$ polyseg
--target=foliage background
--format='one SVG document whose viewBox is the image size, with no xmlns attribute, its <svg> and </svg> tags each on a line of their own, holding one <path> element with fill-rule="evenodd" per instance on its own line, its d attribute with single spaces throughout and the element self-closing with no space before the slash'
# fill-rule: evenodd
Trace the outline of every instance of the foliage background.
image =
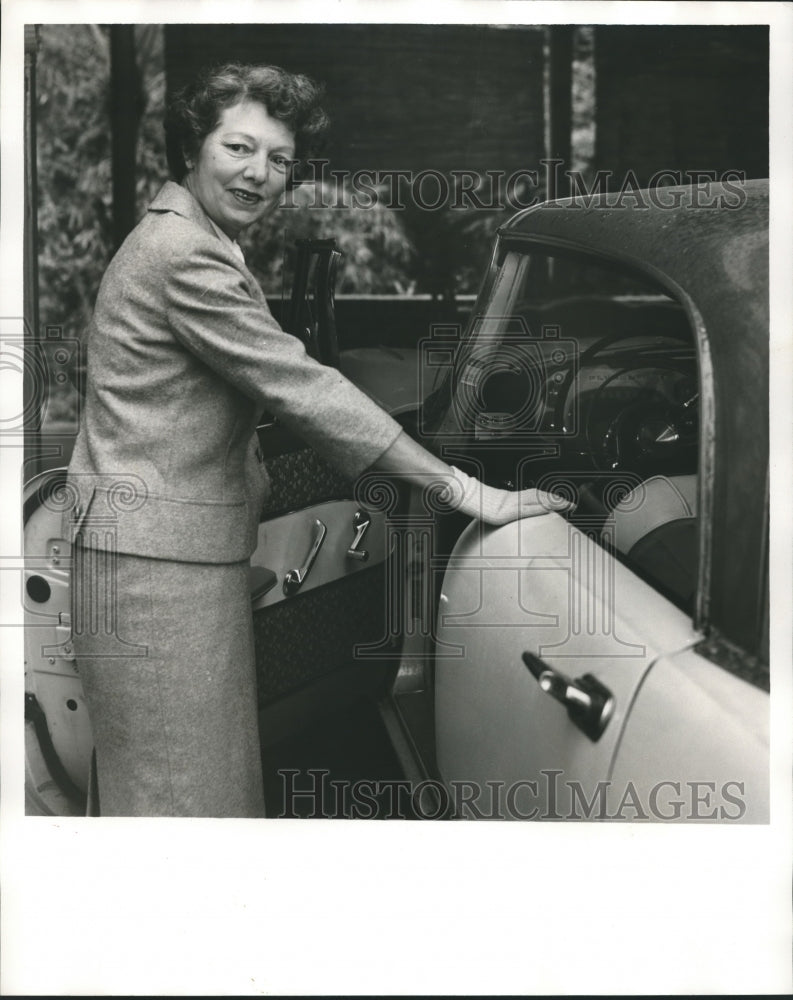
<svg viewBox="0 0 793 1000">
<path fill-rule="evenodd" d="M 109 110 L 110 74 L 110 39 L 107 25 L 40 25 L 37 64 L 37 119 L 40 316 L 42 324 L 59 325 L 75 336 L 86 327 L 103 270 L 113 253 L 112 214 L 111 137 Z M 320 197 L 305 189 L 295 197 L 297 206 L 247 233 L 244 239 L 247 261 L 269 295 L 280 295 L 284 285 L 289 286 L 290 245 L 299 237 L 336 237 L 346 257 L 338 288 L 341 293 L 410 295 L 423 292 L 441 296 L 475 292 L 489 254 L 490 239 L 503 213 L 472 209 L 390 211 L 382 202 L 370 208 L 351 207 L 349 192 L 325 189 Z M 136 59 L 142 85 L 136 168 L 138 217 L 167 177 L 162 126 L 165 96 L 164 50 L 162 25 L 135 25 Z M 576 58 L 573 75 L 575 169 L 585 169 L 593 154 L 594 86 L 592 71 L 592 29 L 581 25 L 576 31 Z M 420 260 L 414 249 L 417 244 L 424 248 Z M 310 207 L 321 201 L 332 207 Z"/>
<path fill-rule="evenodd" d="M 111 142 L 109 111 L 110 57 L 108 28 L 95 25 L 45 25 L 40 28 L 37 64 L 37 153 L 39 264 L 39 312 L 42 325 L 60 325 L 68 336 L 79 336 L 89 321 L 102 273 L 113 252 Z M 137 206 L 140 213 L 166 177 L 161 123 L 165 88 L 160 27 L 143 25 L 135 27 L 139 65 L 145 82 L 137 161 Z"/>
<path fill-rule="evenodd" d="M 37 140 L 40 324 L 61 326 L 67 336 L 80 336 L 87 326 L 102 274 L 113 252 L 111 146 L 109 109 L 110 67 L 109 28 L 97 25 L 42 25 L 37 62 Z M 408 231 L 398 213 L 379 203 L 368 209 L 351 206 L 348 193 L 327 190 L 318 195 L 304 188 L 295 195 L 296 207 L 283 210 L 277 220 L 255 227 L 244 235 L 247 262 L 269 295 L 279 295 L 291 276 L 289 248 L 296 238 L 335 236 L 346 256 L 338 288 L 340 293 L 382 293 L 411 294 L 424 286 Z M 142 84 L 142 103 L 136 162 L 137 211 L 139 218 L 167 176 L 162 125 L 165 95 L 162 28 L 156 25 L 135 26 L 136 57 Z M 333 207 L 309 207 L 319 201 Z"/>
</svg>

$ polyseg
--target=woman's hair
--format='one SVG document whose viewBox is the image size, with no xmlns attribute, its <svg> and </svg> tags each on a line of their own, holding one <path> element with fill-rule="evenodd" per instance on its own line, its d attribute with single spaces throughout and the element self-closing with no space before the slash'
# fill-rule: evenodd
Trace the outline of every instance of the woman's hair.
<svg viewBox="0 0 793 1000">
<path fill-rule="evenodd" d="M 178 91 L 170 102 L 165 116 L 166 152 L 169 168 L 175 180 L 181 181 L 187 172 L 185 160 L 196 157 L 205 137 L 218 126 L 223 110 L 246 100 L 261 103 L 270 116 L 283 122 L 294 133 L 297 159 L 303 160 L 319 152 L 329 125 L 328 116 L 319 104 L 323 94 L 322 88 L 307 76 L 289 73 L 280 67 L 229 63 L 204 70 L 189 84 Z"/>
</svg>

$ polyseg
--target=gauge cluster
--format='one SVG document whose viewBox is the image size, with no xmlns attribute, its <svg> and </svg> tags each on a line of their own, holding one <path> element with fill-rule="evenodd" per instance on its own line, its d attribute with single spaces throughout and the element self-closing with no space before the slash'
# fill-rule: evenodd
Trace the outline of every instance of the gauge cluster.
<svg viewBox="0 0 793 1000">
<path fill-rule="evenodd" d="M 684 358 L 677 349 L 671 357 L 662 352 L 651 358 L 645 355 L 640 359 L 622 356 L 617 363 L 601 363 L 585 366 L 574 381 L 563 404 L 562 424 L 572 432 L 565 451 L 590 460 L 595 468 L 609 470 L 629 470 L 643 475 L 660 474 L 672 475 L 686 474 L 696 470 L 698 427 L 698 392 L 695 357 Z"/>
<path fill-rule="evenodd" d="M 629 475 L 640 481 L 652 475 L 683 475 L 696 472 L 699 434 L 698 377 L 695 347 L 676 336 L 640 336 L 632 332 L 625 336 L 578 338 L 575 342 L 525 340 L 487 351 L 482 343 L 469 357 L 456 383 L 469 436 L 471 457 L 481 463 L 488 481 L 502 485 L 535 486 L 550 474 L 570 474 L 578 481 L 597 480 L 601 487 L 607 485 L 610 476 Z"/>
</svg>

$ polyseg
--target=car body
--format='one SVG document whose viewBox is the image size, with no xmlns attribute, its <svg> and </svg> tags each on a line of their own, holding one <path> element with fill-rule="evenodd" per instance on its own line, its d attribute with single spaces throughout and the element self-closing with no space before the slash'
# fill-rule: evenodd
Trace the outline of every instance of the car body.
<svg viewBox="0 0 793 1000">
<path fill-rule="evenodd" d="M 399 418 L 407 430 L 446 460 L 496 486 L 546 489 L 573 498 L 577 508 L 492 528 L 442 509 L 433 494 L 370 473 L 349 484 L 276 422 L 258 428 L 274 487 L 253 559 L 252 598 L 269 815 L 768 822 L 768 187 L 765 181 L 574 197 L 524 210 L 499 229 L 482 289 L 464 329 L 448 323 L 417 332 L 399 348 L 378 344 L 345 352 L 340 330 L 338 367 Z M 53 470 L 31 482 L 26 490 L 28 781 L 30 811 L 80 813 L 91 746 L 90 727 L 69 642 L 68 552 L 58 530 L 61 472 Z M 337 768 L 328 763 L 342 743 L 347 757 Z"/>
<path fill-rule="evenodd" d="M 514 316 L 517 297 L 531 288 L 529 280 L 494 308 L 508 262 L 532 255 L 535 268 L 550 254 L 570 266 L 570 295 L 533 299 L 549 344 L 541 344 L 544 411 L 514 453 L 507 433 L 498 432 L 507 464 L 521 470 L 521 450 L 554 443 L 556 452 L 523 465 L 538 486 L 571 483 L 579 505 L 567 524 L 526 521 L 474 539 L 471 527 L 454 548 L 461 570 L 447 570 L 441 598 L 449 624 L 439 632 L 444 643 L 465 636 L 465 609 L 476 607 L 481 622 L 511 622 L 495 642 L 484 626 L 469 640 L 462 672 L 449 662 L 436 673 L 437 742 L 440 772 L 467 780 L 534 780 L 541 790 L 548 772 L 557 770 L 568 816 L 582 802 L 568 783 L 588 789 L 601 818 L 768 820 L 768 688 L 767 186 L 756 181 L 736 191 L 717 186 L 648 192 L 626 205 L 615 195 L 529 210 L 500 231 L 492 275 L 476 312 Z M 557 705 L 535 686 L 540 658 L 548 672 L 593 677 L 614 695 L 613 714 L 596 742 L 576 731 L 575 705 Z M 601 324 L 599 296 L 572 304 L 584 273 L 598 263 L 617 266 L 619 279 L 648 277 L 656 288 L 646 297 L 612 296 Z M 527 555 L 513 579 L 483 571 L 475 584 L 471 566 L 503 560 L 510 551 Z M 506 466 L 491 446 L 481 464 L 485 476 Z M 518 664 L 523 651 L 534 657 L 534 676 L 520 675 Z M 547 793 L 530 807 L 548 813 Z M 504 612 L 517 603 L 524 613 L 516 620 Z M 556 378 L 566 402 L 553 403 Z M 564 339 L 572 342 L 567 359 L 558 355 Z M 486 735 L 471 737 L 474 716 Z M 473 661 L 491 665 L 487 671 L 468 669 Z M 584 428 L 565 427 L 576 414 Z"/>
</svg>

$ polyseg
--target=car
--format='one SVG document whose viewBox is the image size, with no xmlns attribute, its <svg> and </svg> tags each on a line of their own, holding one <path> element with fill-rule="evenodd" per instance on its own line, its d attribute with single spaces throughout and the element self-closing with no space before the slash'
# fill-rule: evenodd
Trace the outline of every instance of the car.
<svg viewBox="0 0 793 1000">
<path fill-rule="evenodd" d="M 273 484 L 252 563 L 251 584 L 268 816 L 767 823 L 769 819 L 768 362 L 768 183 L 734 181 L 640 191 L 582 194 L 522 210 L 499 228 L 481 290 L 465 326 L 447 321 L 406 335 L 405 343 L 345 347 L 326 289 L 317 296 L 333 350 L 322 355 L 394 413 L 411 434 L 450 463 L 490 484 L 510 489 L 534 487 L 572 499 L 575 507 L 493 528 L 446 510 L 431 480 L 423 491 L 371 472 L 350 484 L 275 420 L 257 431 Z M 33 479 L 25 489 L 26 741 L 28 811 L 78 816 L 84 809 L 92 734 L 69 638 L 77 624 L 70 620 L 68 542 L 59 534 L 65 472 L 54 468 Z"/>
</svg>

